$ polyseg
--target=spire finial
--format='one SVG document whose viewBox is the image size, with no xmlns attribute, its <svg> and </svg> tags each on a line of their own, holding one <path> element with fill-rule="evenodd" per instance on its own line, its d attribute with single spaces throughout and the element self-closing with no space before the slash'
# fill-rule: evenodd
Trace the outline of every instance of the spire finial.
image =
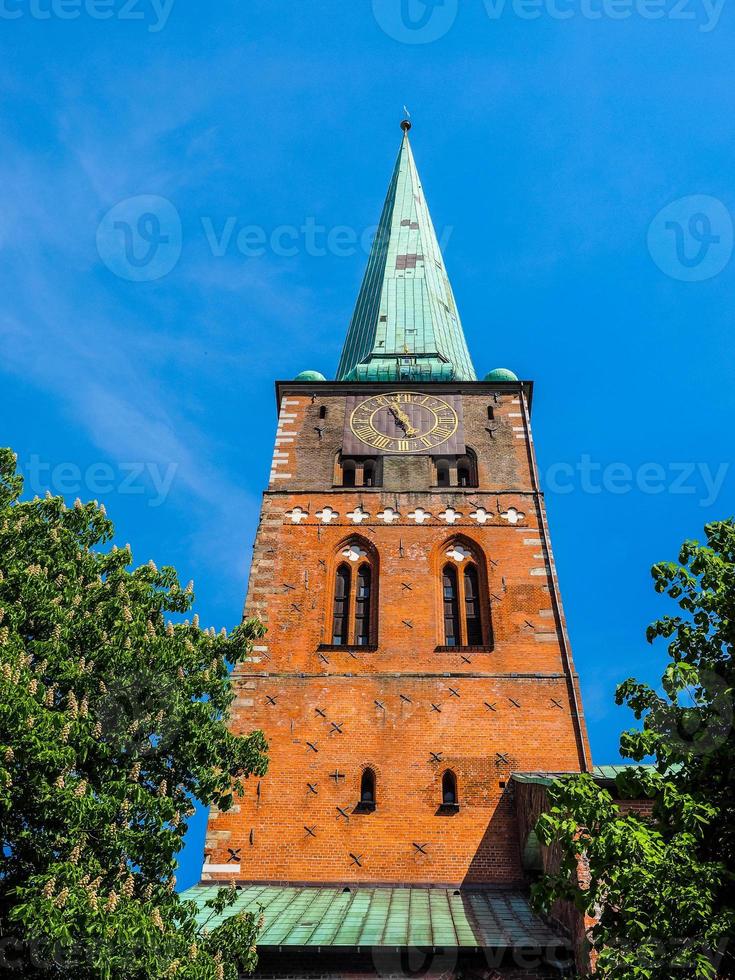
<svg viewBox="0 0 735 980">
<path fill-rule="evenodd" d="M 406 135 L 412 128 L 412 124 L 410 120 L 411 113 L 408 108 L 404 104 L 404 118 L 401 124 L 401 128 Z"/>
</svg>

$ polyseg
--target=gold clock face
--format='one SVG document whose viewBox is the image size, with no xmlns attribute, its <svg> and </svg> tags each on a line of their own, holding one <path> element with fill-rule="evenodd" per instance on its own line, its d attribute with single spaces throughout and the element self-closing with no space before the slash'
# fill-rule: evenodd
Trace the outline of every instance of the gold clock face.
<svg viewBox="0 0 735 980">
<path fill-rule="evenodd" d="M 456 411 L 450 404 L 438 397 L 417 392 L 402 391 L 378 395 L 364 401 L 355 408 L 350 419 L 350 426 L 354 434 L 362 443 L 386 453 L 407 454 L 432 450 L 440 446 L 458 431 L 459 419 Z"/>
</svg>

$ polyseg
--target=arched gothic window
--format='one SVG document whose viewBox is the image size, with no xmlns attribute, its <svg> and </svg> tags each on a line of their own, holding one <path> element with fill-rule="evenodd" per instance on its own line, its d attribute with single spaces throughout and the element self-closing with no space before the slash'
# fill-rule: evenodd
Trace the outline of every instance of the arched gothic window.
<svg viewBox="0 0 735 980">
<path fill-rule="evenodd" d="M 331 610 L 326 614 L 331 617 L 330 646 L 374 647 L 377 641 L 378 615 L 378 561 L 374 546 L 360 537 L 346 541 L 339 547 L 332 591 Z"/>
<path fill-rule="evenodd" d="M 482 553 L 470 542 L 461 539 L 441 549 L 450 559 L 441 567 L 440 578 L 443 628 L 439 644 L 446 648 L 491 647 L 493 642 L 486 569 Z"/>
</svg>

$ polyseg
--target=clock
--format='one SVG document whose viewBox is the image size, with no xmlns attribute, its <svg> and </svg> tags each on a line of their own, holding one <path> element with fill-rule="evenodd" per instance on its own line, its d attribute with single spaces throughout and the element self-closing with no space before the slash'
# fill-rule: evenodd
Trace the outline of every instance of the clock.
<svg viewBox="0 0 735 980">
<path fill-rule="evenodd" d="M 350 455 L 366 454 L 371 451 L 381 454 L 460 454 L 465 452 L 461 430 L 461 402 L 458 396 L 441 397 L 414 391 L 398 391 L 385 393 L 362 399 L 351 398 L 347 413 L 344 452 Z"/>
</svg>

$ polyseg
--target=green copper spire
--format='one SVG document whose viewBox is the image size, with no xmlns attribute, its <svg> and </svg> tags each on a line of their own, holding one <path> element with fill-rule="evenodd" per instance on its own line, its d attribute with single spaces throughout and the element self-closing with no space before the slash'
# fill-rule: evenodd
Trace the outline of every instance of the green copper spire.
<svg viewBox="0 0 735 980">
<path fill-rule="evenodd" d="M 336 376 L 339 381 L 384 381 L 407 380 L 431 381 L 476 380 L 476 374 L 469 354 L 458 311 L 413 155 L 408 134 L 412 123 L 403 121 L 404 136 L 378 229 Z"/>
</svg>

